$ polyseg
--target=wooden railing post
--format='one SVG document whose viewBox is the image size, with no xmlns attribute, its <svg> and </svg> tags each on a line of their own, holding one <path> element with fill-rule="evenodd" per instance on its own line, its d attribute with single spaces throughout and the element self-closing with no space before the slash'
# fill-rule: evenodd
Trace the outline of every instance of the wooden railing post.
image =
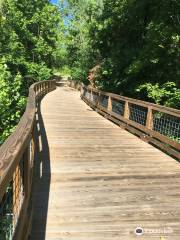
<svg viewBox="0 0 180 240">
<path fill-rule="evenodd" d="M 99 108 L 100 107 L 101 95 L 100 91 L 99 93 L 98 91 L 98 95 L 97 108 Z"/>
<path fill-rule="evenodd" d="M 111 112 L 112 110 L 112 99 L 110 95 L 108 98 L 108 111 Z"/>
<path fill-rule="evenodd" d="M 2 207 L 1 211 L 5 211 L 8 206 L 10 200 L 12 205 L 8 212 L 9 216 L 12 215 L 11 221 L 8 226 L 5 226 L 5 231 L 9 231 L 10 226 L 11 228 L 10 233 L 14 240 L 27 239 L 26 237 L 28 233 L 30 225 L 32 213 L 31 194 L 32 183 L 33 175 L 32 176 L 34 158 L 35 144 L 34 129 L 33 131 L 38 96 L 47 92 L 55 89 L 55 82 L 47 81 L 32 84 L 29 90 L 29 96 L 28 96 L 26 109 L 21 121 L 17 126 L 15 131 L 6 141 L 1 147 L 0 154 L 1 163 L 0 166 L 0 172 L 3 173 L 3 178 L 0 177 L 0 202 L 4 201 Z M 2 212 L 0 214 L 0 223 L 3 218 Z M 6 202 L 6 196 L 10 199 Z"/>
<path fill-rule="evenodd" d="M 30 158 L 30 146 L 28 145 L 23 155 L 24 165 L 24 186 L 25 198 L 28 199 L 29 199 L 31 188 L 30 190 L 31 186 L 30 187 L 31 183 L 30 185 L 31 180 L 30 182 L 31 173 Z"/>
<path fill-rule="evenodd" d="M 47 83 L 43 82 L 43 94 L 45 90 L 45 84 Z"/>
<path fill-rule="evenodd" d="M 35 94 L 37 95 L 39 91 L 38 84 L 35 89 Z"/>
<path fill-rule="evenodd" d="M 147 128 L 152 130 L 153 128 L 153 112 L 151 107 L 148 107 L 147 117 L 146 122 L 146 126 Z"/>
<path fill-rule="evenodd" d="M 124 114 L 124 118 L 129 119 L 130 112 L 129 109 L 129 102 L 127 101 L 125 101 L 125 105 Z"/>
<path fill-rule="evenodd" d="M 44 93 L 45 87 L 45 83 L 43 81 L 42 85 L 43 89 L 43 95 Z"/>
<path fill-rule="evenodd" d="M 46 81 L 45 84 L 45 93 L 48 93 L 48 85 Z"/>
<path fill-rule="evenodd" d="M 93 92 L 91 88 L 90 91 L 90 100 L 93 104 Z"/>
<path fill-rule="evenodd" d="M 13 193 L 13 207 L 12 211 L 13 215 L 13 225 L 14 227 L 17 223 L 19 215 L 19 211 L 20 207 L 19 204 L 21 196 L 22 198 L 21 193 L 21 189 L 22 177 L 20 167 L 18 164 L 13 175 L 13 187 L 12 185 Z"/>
<path fill-rule="evenodd" d="M 84 88 L 82 84 L 80 87 L 80 93 L 81 97 L 84 96 Z"/>
<path fill-rule="evenodd" d="M 92 88 L 93 92 L 97 92 L 96 110 L 99 109 L 101 114 L 107 117 L 108 113 L 111 117 L 111 120 L 119 124 L 123 128 L 127 129 L 131 132 L 141 137 L 143 136 L 143 140 L 147 140 L 166 152 L 179 159 L 179 152 L 180 148 L 178 132 L 180 114 L 180 110 L 158 105 L 156 104 L 145 102 L 140 100 L 122 96 L 115 94 L 106 92 L 102 92 L 96 89 Z M 87 104 L 91 106 L 89 99 L 90 95 L 91 87 L 84 86 L 85 92 L 83 98 Z M 108 96 L 104 104 L 102 104 L 103 96 Z M 171 126 L 167 126 L 166 121 L 170 121 Z M 117 106 L 115 103 L 115 108 L 113 108 L 113 101 L 117 102 Z M 120 108 L 118 108 L 118 104 L 120 104 Z M 108 104 L 106 103 L 108 99 Z M 102 106 L 105 105 L 105 107 Z"/>
<path fill-rule="evenodd" d="M 42 87 L 40 82 L 39 87 L 39 95 L 41 93 L 41 89 Z"/>
</svg>

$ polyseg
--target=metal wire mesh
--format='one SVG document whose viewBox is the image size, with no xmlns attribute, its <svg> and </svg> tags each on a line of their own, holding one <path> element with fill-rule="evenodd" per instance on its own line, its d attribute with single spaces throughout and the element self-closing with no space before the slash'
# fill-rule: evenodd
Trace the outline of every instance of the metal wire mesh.
<svg viewBox="0 0 180 240">
<path fill-rule="evenodd" d="M 91 100 L 91 95 L 90 91 L 86 90 L 85 89 L 84 96 L 89 100 Z"/>
<path fill-rule="evenodd" d="M 12 239 L 13 231 L 13 189 L 12 185 L 13 187 L 12 181 L 7 188 L 6 191 L 6 192 L 3 197 L 1 202 L 0 203 L 0 240 Z"/>
<path fill-rule="evenodd" d="M 86 88 L 82 88 L 82 96 L 86 97 L 85 96 L 87 90 L 86 89 Z"/>
<path fill-rule="evenodd" d="M 109 107 L 108 106 L 108 96 L 105 95 L 101 95 L 100 98 L 100 105 L 104 107 L 105 108 Z"/>
<path fill-rule="evenodd" d="M 156 111 L 156 113 L 154 110 L 153 115 L 153 126 L 152 130 L 156 131 L 157 132 L 170 138 L 175 141 L 180 142 L 180 118 L 175 116 L 160 112 Z M 147 116 L 148 112 L 148 108 L 137 104 L 131 103 L 129 103 L 129 119 L 144 126 L 146 126 Z M 85 88 L 83 94 L 87 99 L 95 104 L 99 101 L 100 105 L 107 109 L 108 107 L 108 99 L 109 97 L 105 95 L 100 95 L 96 92 L 92 92 Z M 125 101 L 121 100 L 113 99 L 112 97 L 112 111 L 122 116 L 124 116 L 125 106 Z"/>
<path fill-rule="evenodd" d="M 95 92 L 92 92 L 92 94 L 91 101 L 95 104 L 97 104 L 99 96 L 99 94 Z"/>
<path fill-rule="evenodd" d="M 129 106 L 130 116 L 129 114 L 129 119 L 138 123 L 145 126 L 146 124 L 147 115 L 148 109 L 144 107 L 134 104 L 130 104 Z"/>
<path fill-rule="evenodd" d="M 159 112 L 155 112 L 153 115 L 153 130 L 158 132 L 164 135 L 169 137 L 174 140 L 180 142 L 180 118 L 164 113 Z"/>
<path fill-rule="evenodd" d="M 23 159 L 22 159 L 14 172 L 12 180 L 7 188 L 5 193 L 0 204 L 0 240 L 11 240 L 15 231 L 18 221 L 24 198 L 24 163 Z"/>
<path fill-rule="evenodd" d="M 112 99 L 112 111 L 116 113 L 121 115 L 122 117 L 124 114 L 125 104 L 126 103 L 120 100 L 118 100 Z"/>
</svg>

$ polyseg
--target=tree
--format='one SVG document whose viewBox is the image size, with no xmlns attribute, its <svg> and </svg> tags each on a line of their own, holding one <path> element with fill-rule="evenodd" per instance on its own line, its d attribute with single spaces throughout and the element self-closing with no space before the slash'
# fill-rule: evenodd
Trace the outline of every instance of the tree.
<svg viewBox="0 0 180 240">
<path fill-rule="evenodd" d="M 25 100 L 29 87 L 33 82 L 48 79 L 52 74 L 52 70 L 55 65 L 57 60 L 56 47 L 58 44 L 58 33 L 62 20 L 57 7 L 53 5 L 47 0 L 5 0 L 0 3 L 0 30 L 1 34 L 0 43 L 0 102 L 1 106 L 0 115 L 0 142 L 2 143 L 14 128 L 18 122 L 25 108 Z"/>
<path fill-rule="evenodd" d="M 91 1 L 71 1 L 70 2 L 73 17 L 69 29 L 69 36 L 70 42 L 69 55 L 74 61 L 68 65 L 73 68 L 74 72 L 78 71 L 79 80 L 85 79 L 87 74 L 88 69 L 92 68 L 92 65 L 100 64 L 101 66 L 96 76 L 96 87 L 100 88 L 104 90 L 122 94 L 131 97 L 137 98 L 171 106 L 177 106 L 177 96 L 175 89 L 179 89 L 180 83 L 180 73 L 179 69 L 180 65 L 180 19 L 179 15 L 180 9 L 180 2 L 177 0 L 166 1 L 162 0 L 143 1 L 129 0 L 125 1 L 121 0 L 105 0 L 97 2 Z M 163 96 L 159 102 L 159 98 L 152 98 L 148 93 L 147 88 L 141 86 L 149 84 L 159 86 L 156 90 L 158 91 L 168 85 L 168 89 L 171 93 L 171 101 L 167 101 Z"/>
</svg>

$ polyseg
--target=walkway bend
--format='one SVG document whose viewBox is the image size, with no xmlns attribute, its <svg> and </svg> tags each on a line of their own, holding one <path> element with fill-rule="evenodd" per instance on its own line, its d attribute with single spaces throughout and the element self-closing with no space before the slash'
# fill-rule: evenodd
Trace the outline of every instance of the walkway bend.
<svg viewBox="0 0 180 240">
<path fill-rule="evenodd" d="M 144 142 L 135 136 L 112 123 L 101 116 L 90 108 L 81 100 L 77 91 L 67 87 L 60 87 L 46 95 L 39 106 L 37 118 L 38 126 L 37 131 L 39 136 L 38 141 L 38 149 L 35 176 L 35 188 L 33 196 L 34 208 L 34 214 L 31 237 L 32 240 L 105 240 L 158 239 L 162 236 L 167 240 L 180 240 L 180 164 L 156 148 Z M 143 236 L 136 236 L 135 231 L 136 227 L 141 227 L 145 230 Z"/>
</svg>

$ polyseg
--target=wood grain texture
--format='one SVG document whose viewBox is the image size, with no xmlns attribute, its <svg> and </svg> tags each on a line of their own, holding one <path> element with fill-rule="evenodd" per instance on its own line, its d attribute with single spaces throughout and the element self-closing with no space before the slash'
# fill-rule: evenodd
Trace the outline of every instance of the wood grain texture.
<svg viewBox="0 0 180 240">
<path fill-rule="evenodd" d="M 82 84 L 81 85 L 81 98 L 90 106 L 97 111 L 102 113 L 103 116 L 110 119 L 110 117 L 113 122 L 117 122 L 117 120 L 123 124 L 118 124 L 124 127 L 124 122 L 127 126 L 127 130 L 133 129 L 131 132 L 136 133 L 141 137 L 142 133 L 148 141 L 172 156 L 179 160 L 180 160 L 180 143 L 173 140 L 169 137 L 164 135 L 157 131 L 153 130 L 153 111 L 158 112 L 163 115 L 163 114 L 167 114 L 172 117 L 179 118 L 180 120 L 180 110 L 171 108 L 135 99 L 125 97 L 115 94 L 100 91 L 89 86 L 88 87 Z M 85 95 L 85 91 L 89 92 L 90 91 L 97 94 L 98 92 L 101 96 L 106 96 L 111 98 L 111 100 L 116 99 L 122 101 L 124 101 L 125 107 L 123 116 L 114 112 L 115 111 L 110 111 L 108 107 L 103 106 L 99 100 L 99 99 L 95 102 L 90 99 Z M 144 125 L 140 124 L 133 120 L 129 120 L 130 114 L 129 104 L 134 104 L 134 105 L 143 107 L 147 109 L 146 124 Z M 68 85 L 74 88 L 79 90 L 80 86 L 80 83 L 76 83 L 73 81 L 69 81 Z M 138 133 L 140 130 L 140 134 Z M 165 127 L 168 128 L 168 126 Z"/>
<path fill-rule="evenodd" d="M 26 109 L 15 130 L 7 139 L 4 144 L 0 148 L 0 197 L 1 212 L 0 221 L 4 220 L 3 219 L 2 215 L 7 213 L 5 209 L 10 209 L 5 200 L 5 205 L 1 200 L 7 198 L 12 199 L 13 229 L 12 232 L 13 236 L 13 240 L 26 240 L 30 230 L 32 210 L 31 205 L 31 192 L 32 174 L 34 158 L 33 154 L 30 153 L 30 144 L 33 139 L 34 124 L 35 122 L 36 106 L 42 96 L 56 88 L 55 84 L 55 80 L 50 80 L 36 83 L 32 85 L 29 90 L 29 96 L 28 94 Z M 12 192 L 7 195 L 7 187 L 13 180 L 12 188 Z M 21 167 L 19 165 L 23 158 L 23 163 Z M 31 167 L 30 164 L 30 156 L 31 158 Z M 32 149 L 33 151 L 33 144 Z"/>
<path fill-rule="evenodd" d="M 120 128 L 94 111 L 80 99 L 79 93 L 70 87 L 60 87 L 45 96 L 41 103 L 36 117 L 37 125 L 37 138 L 36 147 L 38 152 L 35 171 L 33 196 L 34 212 L 31 236 L 30 240 L 130 240 L 134 239 L 157 240 L 162 236 L 167 240 L 180 240 L 180 166 L 177 161 L 130 133 Z M 141 236 L 136 236 L 134 229 L 139 226 L 145 229 L 145 233 Z"/>
<path fill-rule="evenodd" d="M 29 89 L 29 96 L 28 94 L 26 109 L 15 130 L 7 139 L 1 147 L 0 145 L 0 190 L 1 188 L 0 195 L 0 200 L 1 200 L 4 194 L 9 183 L 12 179 L 13 174 L 21 158 L 24 153 L 24 152 L 28 146 L 31 139 L 31 135 L 34 124 L 34 120 L 36 109 L 36 99 L 40 96 L 55 89 L 55 81 L 51 80 L 53 81 L 46 81 L 33 84 Z M 49 86 L 43 86 L 46 82 Z"/>
</svg>

